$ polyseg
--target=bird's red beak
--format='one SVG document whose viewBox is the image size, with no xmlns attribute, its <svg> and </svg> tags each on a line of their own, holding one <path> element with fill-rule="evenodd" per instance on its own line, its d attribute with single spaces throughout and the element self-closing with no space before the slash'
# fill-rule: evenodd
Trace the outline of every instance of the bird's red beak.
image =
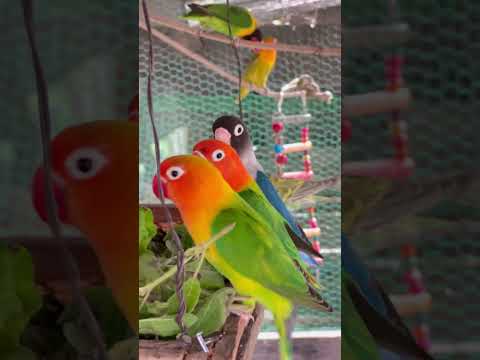
<svg viewBox="0 0 480 360">
<path fill-rule="evenodd" d="M 215 130 L 215 134 L 214 135 L 216 140 L 222 141 L 223 142 L 229 145 L 231 144 L 231 134 L 225 129 L 221 127 L 220 127 Z"/>
<path fill-rule="evenodd" d="M 152 180 L 152 190 L 156 197 L 160 199 L 160 194 L 158 186 L 158 180 L 157 175 L 155 175 Z M 166 184 L 162 181 L 160 181 L 164 197 L 167 198 L 168 198 L 168 196 Z"/>
<path fill-rule="evenodd" d="M 44 169 L 40 166 L 36 171 L 33 178 L 32 189 L 32 200 L 35 211 L 42 220 L 47 223 L 48 221 L 47 205 L 45 189 L 45 178 Z M 54 180 L 53 184 L 54 198 L 56 202 L 58 215 L 59 219 L 62 223 L 69 224 L 66 207 L 65 195 L 63 187 L 56 181 Z"/>
</svg>

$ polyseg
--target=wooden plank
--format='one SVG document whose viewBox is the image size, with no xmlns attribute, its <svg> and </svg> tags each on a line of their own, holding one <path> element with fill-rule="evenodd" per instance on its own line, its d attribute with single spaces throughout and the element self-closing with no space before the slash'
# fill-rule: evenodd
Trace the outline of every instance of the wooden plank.
<svg viewBox="0 0 480 360">
<path fill-rule="evenodd" d="M 392 302 L 400 315 L 403 317 L 413 316 L 419 313 L 425 313 L 430 311 L 432 304 L 432 299 L 430 293 L 423 293 L 419 294 L 413 294 L 391 295 L 389 296 Z"/>
<path fill-rule="evenodd" d="M 390 112 L 396 110 L 405 110 L 410 106 L 411 100 L 411 95 L 408 88 L 402 88 L 396 91 L 379 91 L 356 95 L 348 95 L 343 98 L 342 103 L 342 117 L 349 118 L 357 116 L 371 115 L 376 114 Z"/>
</svg>

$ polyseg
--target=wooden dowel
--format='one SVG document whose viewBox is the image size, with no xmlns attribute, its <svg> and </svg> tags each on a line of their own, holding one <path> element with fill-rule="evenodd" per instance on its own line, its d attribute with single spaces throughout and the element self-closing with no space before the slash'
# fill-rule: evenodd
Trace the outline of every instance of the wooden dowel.
<svg viewBox="0 0 480 360">
<path fill-rule="evenodd" d="M 342 117 L 351 118 L 357 116 L 369 115 L 394 111 L 395 110 L 404 110 L 408 108 L 411 102 L 411 95 L 408 88 L 402 88 L 394 92 L 384 91 L 380 91 L 357 95 L 345 96 L 342 102 Z"/>
<path fill-rule="evenodd" d="M 422 293 L 415 295 L 408 294 L 396 295 L 390 295 L 390 298 L 395 307 L 400 315 L 406 317 L 414 315 L 420 313 L 424 313 L 430 311 L 432 303 L 432 299 L 430 293 Z"/>
<path fill-rule="evenodd" d="M 317 228 L 304 228 L 303 230 L 306 236 L 310 239 L 316 236 L 320 236 L 321 234 L 321 230 L 318 226 Z"/>
<path fill-rule="evenodd" d="M 272 44 L 261 43 L 239 39 L 235 40 L 236 46 L 245 48 L 256 49 L 275 49 L 278 51 L 291 52 L 303 54 L 309 54 L 326 57 L 337 57 L 341 56 L 341 48 L 322 48 L 311 46 L 284 44 L 280 43 Z M 159 15 L 150 17 L 151 23 L 158 26 L 162 26 L 195 36 L 231 45 L 231 38 L 220 34 L 204 31 L 199 28 L 194 28 L 189 26 L 185 23 L 163 16 L 157 16 Z"/>
<path fill-rule="evenodd" d="M 409 176 L 413 172 L 414 164 L 413 160 L 410 157 L 405 160 L 401 161 L 394 159 L 385 159 L 369 161 L 361 161 L 345 163 L 342 167 L 342 176 L 359 176 L 374 177 L 397 178 L 403 178 Z"/>
<path fill-rule="evenodd" d="M 286 172 L 281 175 L 282 178 L 287 179 L 307 180 L 309 180 L 313 177 L 313 173 L 312 171 L 308 172 L 304 171 L 298 171 L 294 172 Z"/>
<path fill-rule="evenodd" d="M 283 153 L 287 154 L 290 153 L 301 152 L 309 150 L 312 148 L 312 142 L 310 141 L 305 141 L 307 142 L 302 142 L 286 144 L 283 145 Z"/>
<path fill-rule="evenodd" d="M 385 46 L 389 46 L 393 44 L 398 45 L 405 43 L 411 38 L 412 34 L 408 24 L 402 23 L 396 24 L 360 27 L 354 28 L 347 28 L 342 31 L 342 46 L 346 49 L 371 48 Z"/>
</svg>

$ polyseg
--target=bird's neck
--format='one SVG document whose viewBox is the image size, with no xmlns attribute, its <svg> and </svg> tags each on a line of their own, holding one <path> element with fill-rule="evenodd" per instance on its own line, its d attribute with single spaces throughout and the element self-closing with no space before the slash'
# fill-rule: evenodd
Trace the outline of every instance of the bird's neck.
<svg viewBox="0 0 480 360">
<path fill-rule="evenodd" d="M 241 156 L 242 162 L 245 167 L 252 178 L 255 179 L 258 171 L 263 171 L 263 167 L 261 165 L 257 160 L 253 150 L 251 151 L 246 151 L 241 154 Z"/>
</svg>

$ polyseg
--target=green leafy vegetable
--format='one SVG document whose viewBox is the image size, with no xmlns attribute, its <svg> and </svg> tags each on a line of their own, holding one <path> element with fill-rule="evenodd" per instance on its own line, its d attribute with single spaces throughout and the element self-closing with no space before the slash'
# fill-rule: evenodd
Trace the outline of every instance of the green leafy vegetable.
<svg viewBox="0 0 480 360">
<path fill-rule="evenodd" d="M 168 316 L 156 317 L 158 318 L 141 319 L 139 322 L 139 330 L 140 334 L 156 335 L 163 337 L 169 337 L 174 336 L 180 333 L 180 329 L 175 319 L 175 315 L 166 315 Z M 192 326 L 197 320 L 197 316 L 190 314 L 185 314 L 183 319 L 184 323 L 187 328 Z"/>
<path fill-rule="evenodd" d="M 7 358 L 7 354 L 22 353 L 29 352 L 21 348 L 20 343 L 20 337 L 31 318 L 41 307 L 41 296 L 39 291 L 34 282 L 34 271 L 31 257 L 25 249 L 14 250 L 9 248 L 4 244 L 0 244 L 0 303 L 2 306 L 0 313 L 0 358 Z"/>
<path fill-rule="evenodd" d="M 198 302 L 200 295 L 201 290 L 200 286 L 200 282 L 194 278 L 190 278 L 184 283 L 183 290 L 187 312 L 193 312 Z M 167 302 L 168 306 L 167 314 L 171 315 L 177 313 L 179 308 L 179 303 L 178 298 L 176 293 L 169 298 Z"/>
<path fill-rule="evenodd" d="M 229 313 L 228 308 L 232 301 L 233 296 L 235 292 L 232 288 L 224 288 L 217 291 L 210 296 L 201 307 L 197 313 L 198 321 L 188 331 L 192 336 L 201 331 L 206 336 L 221 329 L 224 324 Z"/>
<path fill-rule="evenodd" d="M 150 243 L 150 242 L 157 232 L 157 227 L 154 222 L 153 214 L 151 210 L 147 208 L 140 208 L 139 211 L 139 253 L 142 254 L 146 252 Z"/>
</svg>

